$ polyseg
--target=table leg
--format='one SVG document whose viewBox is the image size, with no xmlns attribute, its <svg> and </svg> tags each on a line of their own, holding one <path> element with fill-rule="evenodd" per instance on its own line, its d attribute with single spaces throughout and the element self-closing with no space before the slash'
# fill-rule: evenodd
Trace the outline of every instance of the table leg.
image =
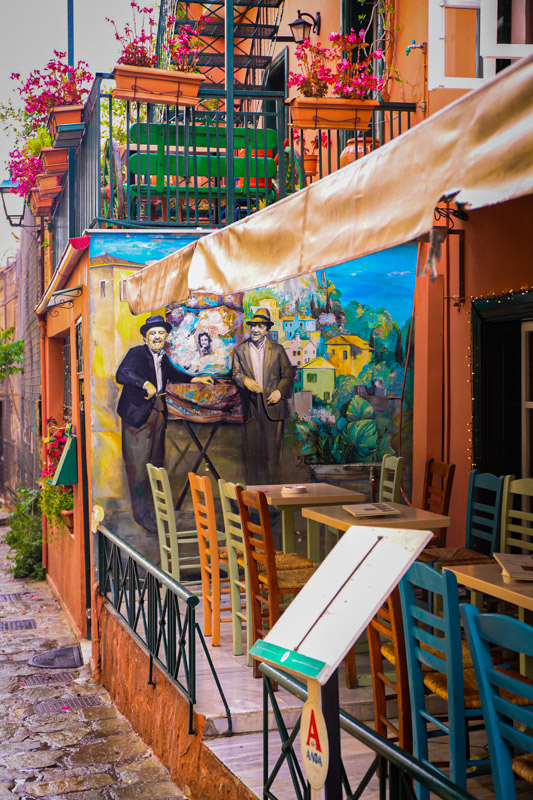
<svg viewBox="0 0 533 800">
<path fill-rule="evenodd" d="M 294 516 L 294 512 L 291 508 L 282 509 L 282 545 L 283 553 L 295 553 L 295 537 Z"/>
<path fill-rule="evenodd" d="M 520 655 L 520 674 L 525 676 L 530 679 L 533 679 L 533 658 L 522 653 Z M 518 609 L 518 614 L 519 620 L 529 625 L 533 625 L 533 612 L 520 607 Z"/>
<path fill-rule="evenodd" d="M 307 557 L 316 563 L 320 563 L 320 523 L 314 520 L 308 519 L 307 522 Z"/>
</svg>

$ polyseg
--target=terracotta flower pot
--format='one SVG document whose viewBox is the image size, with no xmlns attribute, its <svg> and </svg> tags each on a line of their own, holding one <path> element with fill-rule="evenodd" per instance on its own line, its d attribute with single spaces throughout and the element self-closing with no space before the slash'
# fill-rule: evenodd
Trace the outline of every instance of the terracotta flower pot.
<svg viewBox="0 0 533 800">
<path fill-rule="evenodd" d="M 42 149 L 40 155 L 44 170 L 45 176 L 58 175 L 62 175 L 68 170 L 68 149 L 58 149 L 56 148 L 48 147 Z"/>
<path fill-rule="evenodd" d="M 367 140 L 366 147 L 362 139 L 359 140 L 356 145 L 356 140 L 353 138 L 348 140 L 346 146 L 341 153 L 339 159 L 341 168 L 356 160 L 356 148 L 357 146 L 357 159 L 361 158 L 372 150 L 372 142 Z"/>
<path fill-rule="evenodd" d="M 304 154 L 303 158 L 304 170 L 307 177 L 312 177 L 316 174 L 318 166 L 318 154 Z"/>
<path fill-rule="evenodd" d="M 127 65 L 116 65 L 114 72 L 116 87 L 112 92 L 113 98 L 168 105 L 195 106 L 197 102 L 198 92 L 201 83 L 205 80 L 205 76 L 199 73 L 192 73 L 180 71 Z"/>
<path fill-rule="evenodd" d="M 35 217 L 45 217 L 50 215 L 51 213 L 53 202 L 53 197 L 39 197 L 38 191 L 34 189 L 31 193 L 30 198 L 30 206 Z"/>
<path fill-rule="evenodd" d="M 66 526 L 70 532 L 74 530 L 74 510 L 62 510 L 60 513 Z"/>
<path fill-rule="evenodd" d="M 82 121 L 83 105 L 71 105 L 67 106 L 57 106 L 52 109 L 48 118 L 47 124 L 52 141 L 55 139 L 58 125 L 63 125 L 80 123 Z"/>
<path fill-rule="evenodd" d="M 321 129 L 368 130 L 374 109 L 379 105 L 378 101 L 329 97 L 318 98 L 308 97 L 297 97 L 286 101 L 291 113 L 292 127 L 308 129 Z"/>
<path fill-rule="evenodd" d="M 37 187 L 40 198 L 47 197 L 52 197 L 61 192 L 62 188 L 59 175 L 49 175 L 39 174 L 37 177 Z"/>
</svg>

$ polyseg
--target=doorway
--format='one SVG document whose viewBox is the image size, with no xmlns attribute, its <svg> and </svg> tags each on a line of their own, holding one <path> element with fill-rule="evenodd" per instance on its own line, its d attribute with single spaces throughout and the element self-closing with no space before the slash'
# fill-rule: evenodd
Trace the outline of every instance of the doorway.
<svg viewBox="0 0 533 800">
<path fill-rule="evenodd" d="M 533 294 L 525 293 L 513 297 L 479 301 L 472 303 L 473 352 L 473 463 L 481 472 L 491 472 L 497 475 L 510 474 L 520 477 L 533 475 L 533 417 L 533 309 Z"/>
</svg>

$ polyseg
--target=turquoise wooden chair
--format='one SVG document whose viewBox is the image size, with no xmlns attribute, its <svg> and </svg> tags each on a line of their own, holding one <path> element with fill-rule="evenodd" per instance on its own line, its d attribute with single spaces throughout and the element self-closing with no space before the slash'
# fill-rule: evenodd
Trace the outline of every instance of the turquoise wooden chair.
<svg viewBox="0 0 533 800">
<path fill-rule="evenodd" d="M 179 583 L 199 583 L 200 574 L 200 560 L 198 548 L 198 536 L 196 530 L 182 531 L 176 530 L 174 505 L 167 472 L 164 467 L 159 468 L 147 463 L 147 469 L 151 487 L 156 519 L 160 551 L 161 568 L 168 573 Z M 182 575 L 183 571 L 189 571 L 190 580 L 185 582 Z"/>
<path fill-rule="evenodd" d="M 379 502 L 391 502 L 396 503 L 400 502 L 400 496 L 403 465 L 404 460 L 403 457 L 396 457 L 392 455 L 385 455 L 382 460 L 378 499 Z"/>
<path fill-rule="evenodd" d="M 445 565 L 479 563 L 485 561 L 490 563 L 493 552 L 500 550 L 502 511 L 506 478 L 502 476 L 498 477 L 490 473 L 483 473 L 473 469 L 470 474 L 467 507 L 465 547 L 426 548 L 420 555 L 418 559 L 441 569 Z"/>
<path fill-rule="evenodd" d="M 480 768 L 488 767 L 489 760 L 468 759 L 468 732 L 480 728 L 473 721 L 481 718 L 481 704 L 468 648 L 461 635 L 457 580 L 451 571 L 440 572 L 425 564 L 416 562 L 400 582 L 400 589 L 410 690 L 413 731 L 413 754 L 425 763 L 429 763 L 429 740 L 446 734 L 449 738 L 449 778 L 461 788 L 466 788 L 467 769 L 469 775 L 480 774 Z M 429 694 L 435 694 L 447 703 L 447 722 L 429 711 L 426 701 Z M 414 593 L 422 589 L 431 594 L 443 610 L 442 617 L 419 604 Z M 417 797 L 421 800 L 429 800 L 429 791 L 417 784 Z M 434 725 L 435 729 L 428 730 L 428 724 Z"/>
<path fill-rule="evenodd" d="M 496 800 L 516 800 L 515 775 L 533 784 L 533 683 L 508 669 L 495 668 L 491 654 L 491 646 L 495 646 L 533 657 L 533 628 L 515 619 L 497 614 L 482 614 L 473 605 L 461 605 L 460 611 L 471 653 L 480 694 L 488 741 Z M 515 750 L 521 753 L 515 756 Z"/>
</svg>

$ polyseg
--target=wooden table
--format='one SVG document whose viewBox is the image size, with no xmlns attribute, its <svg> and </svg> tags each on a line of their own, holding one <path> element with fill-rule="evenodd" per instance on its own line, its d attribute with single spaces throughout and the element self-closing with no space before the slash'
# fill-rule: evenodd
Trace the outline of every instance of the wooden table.
<svg viewBox="0 0 533 800">
<path fill-rule="evenodd" d="M 397 503 L 387 503 L 397 509 L 398 513 L 394 515 L 356 517 L 339 506 L 331 507 L 303 507 L 302 512 L 303 516 L 308 519 L 310 524 L 318 526 L 322 524 L 344 532 L 353 526 L 365 526 L 389 528 L 398 528 L 418 530 L 431 530 L 448 527 L 451 522 L 449 517 L 413 507 Z"/>
<path fill-rule="evenodd" d="M 252 491 L 261 491 L 265 493 L 268 504 L 280 509 L 282 516 L 282 545 L 284 554 L 294 552 L 295 545 L 294 528 L 294 512 L 309 506 L 335 506 L 342 504 L 364 502 L 364 495 L 358 492 L 350 491 L 337 486 L 326 483 L 295 484 L 298 485 L 305 485 L 307 489 L 305 493 L 293 495 L 282 495 L 282 488 L 292 484 L 258 485 L 250 485 L 246 487 Z M 307 536 L 307 557 L 318 563 L 320 559 L 320 526 L 308 521 Z"/>
<path fill-rule="evenodd" d="M 503 579 L 501 566 L 495 562 L 490 564 L 476 564 L 453 567 L 449 566 L 444 567 L 456 575 L 458 583 L 469 589 L 471 593 L 471 602 L 482 610 L 482 595 L 486 594 L 490 596 L 517 606 L 520 620 L 533 625 L 533 582 Z M 533 659 L 520 655 L 520 672 L 533 680 Z"/>
</svg>

